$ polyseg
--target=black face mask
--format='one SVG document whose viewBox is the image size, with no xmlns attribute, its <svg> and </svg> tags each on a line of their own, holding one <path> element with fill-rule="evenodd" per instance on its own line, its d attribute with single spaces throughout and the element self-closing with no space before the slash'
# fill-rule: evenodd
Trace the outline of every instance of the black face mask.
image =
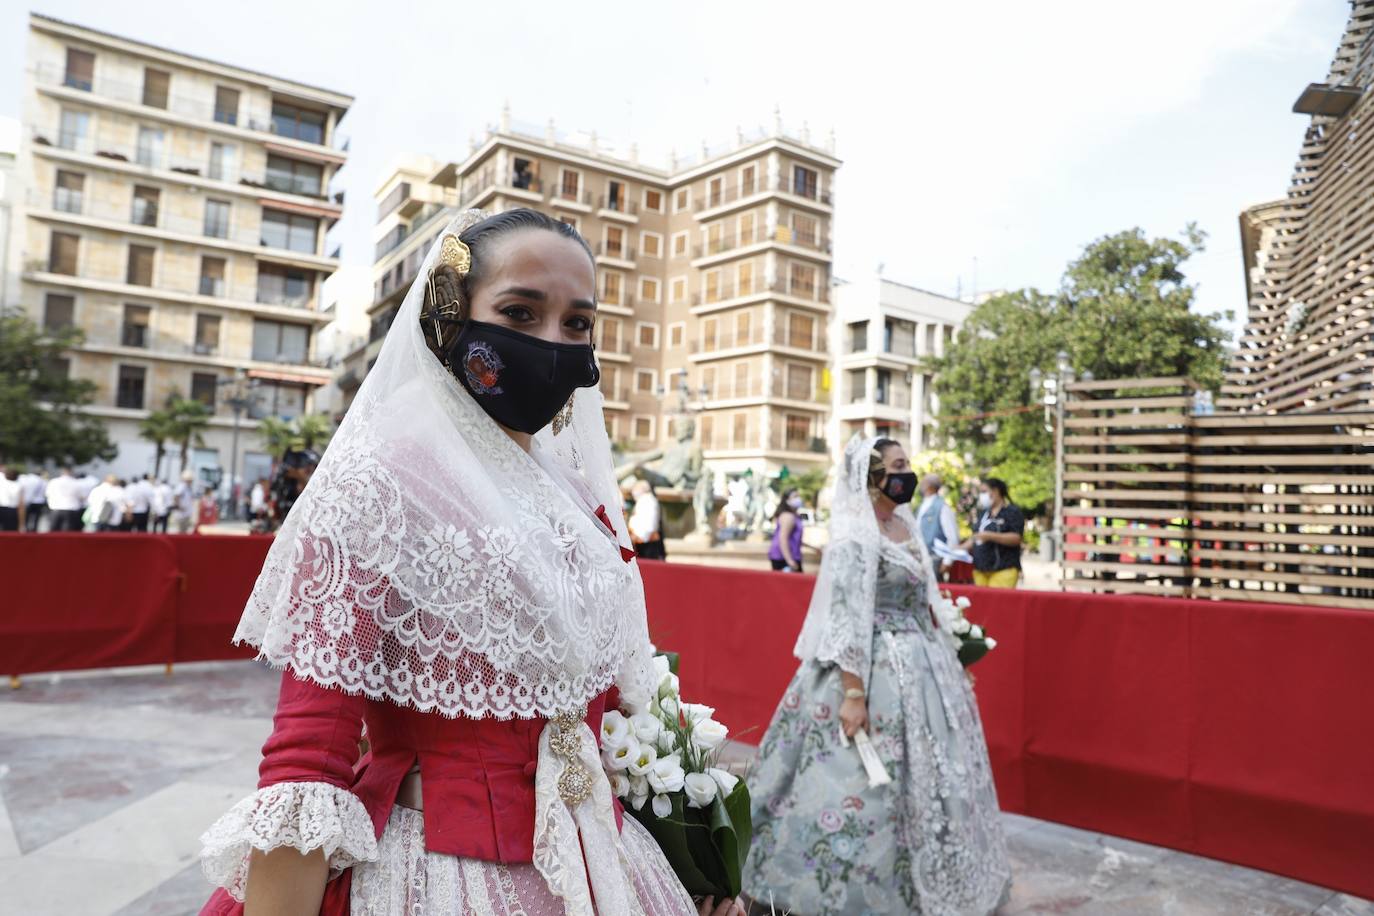
<svg viewBox="0 0 1374 916">
<path fill-rule="evenodd" d="M 886 477 L 880 489 L 882 493 L 895 503 L 899 504 L 905 504 L 911 501 L 916 492 L 917 476 L 915 472 L 905 472 L 895 473 L 889 472 Z"/>
<path fill-rule="evenodd" d="M 596 385 L 600 379 L 592 345 L 553 343 L 493 324 L 468 320 L 447 354 L 452 371 L 486 413 L 498 423 L 510 429 L 533 435 L 549 424 L 577 389 Z"/>
</svg>

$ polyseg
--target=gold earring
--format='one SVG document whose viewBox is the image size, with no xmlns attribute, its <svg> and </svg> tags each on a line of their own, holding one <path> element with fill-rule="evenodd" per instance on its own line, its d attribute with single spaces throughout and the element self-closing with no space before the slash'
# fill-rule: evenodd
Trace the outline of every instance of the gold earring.
<svg viewBox="0 0 1374 916">
<path fill-rule="evenodd" d="M 572 421 L 575 391 L 564 406 L 554 418 L 552 422 L 552 429 L 553 435 L 557 436 L 566 428 L 571 425 Z"/>
</svg>

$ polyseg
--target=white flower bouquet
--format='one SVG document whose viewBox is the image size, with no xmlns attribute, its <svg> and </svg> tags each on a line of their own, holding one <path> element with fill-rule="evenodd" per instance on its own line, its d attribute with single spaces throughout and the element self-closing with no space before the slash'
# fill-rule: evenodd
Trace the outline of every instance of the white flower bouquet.
<svg viewBox="0 0 1374 916">
<path fill-rule="evenodd" d="M 627 814 L 636 818 L 654 837 L 687 890 L 694 896 L 715 896 L 717 900 L 737 897 L 741 890 L 741 875 L 752 837 L 749 793 L 744 782 L 716 764 L 729 730 L 713 718 L 714 708 L 682 701 L 672 659 L 658 654 L 654 660 L 660 680 L 655 694 L 643 708 L 624 707 L 605 713 L 601 727 L 602 758 L 615 795 L 622 800 Z"/>
<path fill-rule="evenodd" d="M 982 658 L 997 645 L 996 640 L 987 634 L 981 626 L 970 622 L 964 613 L 972 604 L 966 596 L 953 597 L 949 592 L 942 592 L 937 602 L 937 614 L 942 628 L 952 640 L 961 664 L 967 668 Z"/>
</svg>

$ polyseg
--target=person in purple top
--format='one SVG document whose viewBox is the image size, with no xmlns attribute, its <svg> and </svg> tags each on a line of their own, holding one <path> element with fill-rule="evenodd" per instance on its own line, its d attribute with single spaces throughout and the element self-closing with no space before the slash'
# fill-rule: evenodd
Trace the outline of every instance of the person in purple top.
<svg viewBox="0 0 1374 916">
<path fill-rule="evenodd" d="M 803 500 L 796 489 L 792 488 L 784 492 L 774 516 L 775 528 L 768 556 L 775 571 L 803 572 L 801 552 L 803 533 L 803 523 L 798 513 L 803 505 Z"/>
</svg>

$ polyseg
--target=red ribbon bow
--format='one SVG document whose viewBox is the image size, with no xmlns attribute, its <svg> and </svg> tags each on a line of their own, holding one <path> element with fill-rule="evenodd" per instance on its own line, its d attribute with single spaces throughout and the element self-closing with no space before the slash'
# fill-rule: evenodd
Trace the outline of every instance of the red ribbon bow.
<svg viewBox="0 0 1374 916">
<path fill-rule="evenodd" d="M 611 534 L 613 538 L 617 537 L 614 526 L 612 525 L 604 504 L 597 507 L 595 511 L 595 516 L 606 528 Z M 628 563 L 636 556 L 634 550 L 621 546 L 617 543 L 623 560 Z"/>
</svg>

